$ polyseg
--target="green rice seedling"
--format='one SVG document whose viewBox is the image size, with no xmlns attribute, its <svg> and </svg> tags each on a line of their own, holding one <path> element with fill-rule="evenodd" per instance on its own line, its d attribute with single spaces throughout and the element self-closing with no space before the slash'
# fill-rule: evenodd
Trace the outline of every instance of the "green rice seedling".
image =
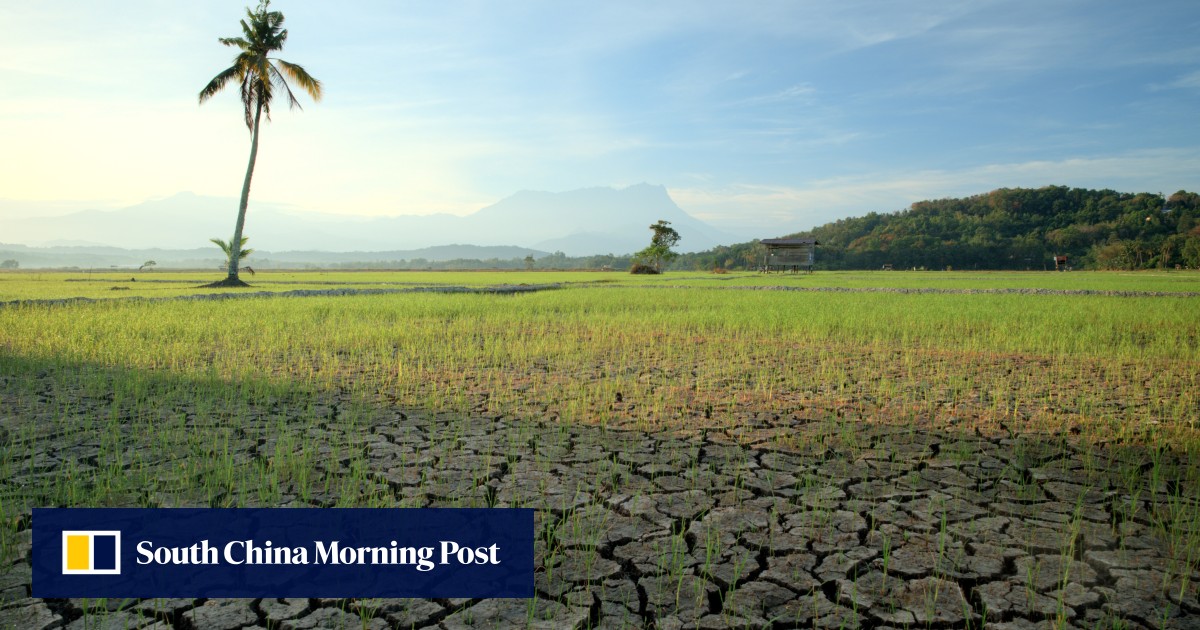
<svg viewBox="0 0 1200 630">
<path fill-rule="evenodd" d="M 882 538 L 881 564 L 883 579 L 882 584 L 885 589 L 889 573 L 889 568 L 891 559 L 892 547 L 891 537 L 883 533 Z"/>
<path fill-rule="evenodd" d="M 381 606 L 380 600 L 376 598 L 370 598 L 368 599 L 358 599 L 353 602 L 354 610 L 360 620 L 362 630 L 366 630 L 370 625 L 371 620 L 375 618 Z"/>
<path fill-rule="evenodd" d="M 110 299 L 117 276 L 93 277 L 104 282 L 65 282 L 85 274 L 0 274 L 0 299 L 103 297 L 102 303 L 0 305 L 0 368 L 2 400 L 22 417 L 0 441 L 0 477 L 30 479 L 21 495 L 0 494 L 5 523 L 16 523 L 33 505 L 121 505 L 162 502 L 193 505 L 426 505 L 431 476 L 403 496 L 375 484 L 378 473 L 358 437 L 379 423 L 375 409 L 446 413 L 436 421 L 407 423 L 438 426 L 431 448 L 451 459 L 473 438 L 471 417 L 513 420 L 495 448 L 508 469 L 530 456 L 537 471 L 553 474 L 557 452 L 570 452 L 572 425 L 638 428 L 684 436 L 716 435 L 798 452 L 830 451 L 835 459 L 866 454 L 873 424 L 891 424 L 899 438 L 918 442 L 930 427 L 1008 435 L 1014 449 L 1009 470 L 982 469 L 984 488 L 1015 488 L 1016 499 L 1045 499 L 1030 470 L 1059 460 L 1058 473 L 1109 490 L 1109 466 L 1101 463 L 1114 444 L 1148 446 L 1149 457 L 1115 465 L 1113 523 L 1149 523 L 1180 559 L 1172 573 L 1189 578 L 1197 544 L 1196 472 L 1173 462 L 1194 460 L 1200 435 L 1194 410 L 1199 402 L 1197 298 L 1026 293 L 897 293 L 875 289 L 1060 289 L 1196 291 L 1200 274 L 1080 274 L 1067 278 L 1035 274 L 953 274 L 940 275 L 821 274 L 802 280 L 746 274 L 720 280 L 680 273 L 654 280 L 575 274 L 547 275 L 563 289 L 518 295 L 416 293 L 184 302 Z M 261 278 L 264 289 L 514 284 L 514 274 L 271 274 Z M 40 463 L 37 444 L 69 433 L 98 463 L 61 463 L 49 471 Z M 830 472 L 828 479 L 800 475 L 800 500 L 818 522 L 829 522 L 833 509 L 821 492 L 835 492 L 843 482 Z M 628 467 L 616 456 L 586 492 L 620 492 Z M 747 489 L 750 458 L 703 466 Z M 765 421 L 766 437 L 747 430 L 746 418 L 795 418 L 802 431 L 780 430 Z M 201 292 L 182 282 L 153 293 L 137 285 L 142 298 Z M 972 454 L 950 450 L 938 457 L 969 465 Z M 477 487 L 493 465 L 481 463 L 468 474 Z M 489 498 L 464 494 L 463 505 L 484 505 Z M 794 291 L 818 286 L 869 292 Z M 543 421 L 544 431 L 517 421 Z M 1069 435 L 1051 444 L 1043 435 Z M 27 409 L 40 421 L 24 422 Z"/>
</svg>

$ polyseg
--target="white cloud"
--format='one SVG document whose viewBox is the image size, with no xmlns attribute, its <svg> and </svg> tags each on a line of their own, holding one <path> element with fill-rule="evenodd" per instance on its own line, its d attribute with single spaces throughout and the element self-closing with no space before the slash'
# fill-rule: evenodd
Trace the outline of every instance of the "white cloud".
<svg viewBox="0 0 1200 630">
<path fill-rule="evenodd" d="M 1174 88 L 1193 89 L 1200 89 L 1200 70 L 1199 70 L 1183 76 L 1168 85 L 1170 87 Z"/>
<path fill-rule="evenodd" d="M 1091 188 L 1110 188 L 1126 192 L 1161 192 L 1169 195 L 1178 189 L 1200 190 L 1200 149 L 1157 149 L 1110 156 L 986 165 L 953 171 L 937 170 L 867 174 L 820 180 L 798 185 L 733 184 L 722 187 L 671 187 L 670 194 L 679 206 L 695 216 L 721 226 L 749 228 L 782 234 L 810 228 L 840 218 L 861 215 L 871 211 L 890 212 L 904 209 L 916 201 L 979 194 L 999 188 L 1035 188 L 1051 185 Z"/>
<path fill-rule="evenodd" d="M 773 93 L 750 97 L 737 102 L 736 105 L 755 105 L 776 103 L 793 102 L 811 103 L 817 91 L 815 87 L 806 83 L 793 85 Z"/>
</svg>

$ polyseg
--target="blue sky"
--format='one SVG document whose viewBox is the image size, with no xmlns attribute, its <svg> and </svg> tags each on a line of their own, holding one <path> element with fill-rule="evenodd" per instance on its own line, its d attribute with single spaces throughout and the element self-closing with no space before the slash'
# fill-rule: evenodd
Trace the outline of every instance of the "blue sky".
<svg viewBox="0 0 1200 630">
<path fill-rule="evenodd" d="M 1200 4 L 1193 0 L 810 2 L 321 2 L 276 0 L 271 7 L 286 13 L 290 36 L 281 58 L 301 64 L 324 83 L 326 98 L 289 113 L 281 102 L 264 132 L 251 200 L 288 204 L 300 210 L 367 215 L 471 212 L 522 189 L 555 191 L 646 182 L 665 185 L 681 208 L 717 225 L 746 233 L 790 231 L 869 211 L 895 211 L 921 199 L 968 195 L 1002 187 L 1074 186 L 1168 193 L 1200 187 Z M 1 210 L 9 214 L 122 206 L 183 191 L 233 197 L 239 193 L 249 142 L 234 90 L 200 107 L 195 95 L 233 56 L 216 37 L 237 35 L 245 1 L 128 0 L 8 3 L 0 8 L 0 134 Z"/>
</svg>

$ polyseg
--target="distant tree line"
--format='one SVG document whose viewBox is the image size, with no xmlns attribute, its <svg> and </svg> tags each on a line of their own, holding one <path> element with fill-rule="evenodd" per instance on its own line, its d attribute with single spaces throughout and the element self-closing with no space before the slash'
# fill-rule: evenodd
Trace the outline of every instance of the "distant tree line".
<svg viewBox="0 0 1200 630">
<path fill-rule="evenodd" d="M 1053 255 L 1066 255 L 1074 268 L 1107 269 L 1200 268 L 1200 195 L 1182 190 L 1164 199 L 1161 195 L 1051 186 L 1038 189 L 1003 189 L 965 198 L 916 202 L 905 211 L 843 219 L 792 236 L 818 239 L 817 269 L 878 269 L 888 264 L 895 268 L 1015 270 L 1053 268 Z M 764 249 L 756 241 L 681 256 L 673 263 L 675 269 L 749 269 L 761 264 Z"/>
</svg>

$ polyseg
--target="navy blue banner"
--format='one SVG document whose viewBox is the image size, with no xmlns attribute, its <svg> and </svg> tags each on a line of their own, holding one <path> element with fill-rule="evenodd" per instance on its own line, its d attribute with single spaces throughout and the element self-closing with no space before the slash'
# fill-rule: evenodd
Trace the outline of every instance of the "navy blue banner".
<svg viewBox="0 0 1200 630">
<path fill-rule="evenodd" d="M 95 597 L 116 598 L 317 597 L 460 598 L 528 598 L 534 595 L 533 509 L 173 509 L 37 508 L 33 509 L 32 596 L 42 598 Z"/>
</svg>

